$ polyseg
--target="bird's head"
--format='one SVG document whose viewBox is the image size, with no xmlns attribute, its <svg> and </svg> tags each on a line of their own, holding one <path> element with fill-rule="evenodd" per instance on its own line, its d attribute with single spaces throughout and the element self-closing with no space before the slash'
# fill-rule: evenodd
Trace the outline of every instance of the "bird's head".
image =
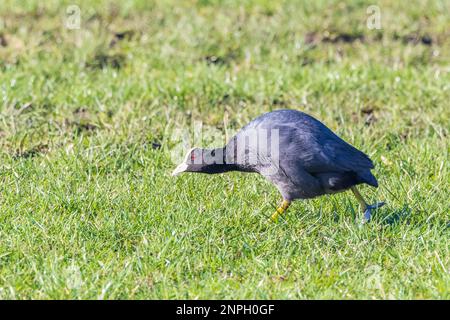
<svg viewBox="0 0 450 320">
<path fill-rule="evenodd" d="M 223 151 L 221 148 L 217 149 L 213 149 L 191 148 L 187 153 L 183 160 L 175 169 L 172 173 L 172 176 L 175 176 L 181 173 L 186 172 L 216 173 L 217 167 L 223 165 Z"/>
</svg>

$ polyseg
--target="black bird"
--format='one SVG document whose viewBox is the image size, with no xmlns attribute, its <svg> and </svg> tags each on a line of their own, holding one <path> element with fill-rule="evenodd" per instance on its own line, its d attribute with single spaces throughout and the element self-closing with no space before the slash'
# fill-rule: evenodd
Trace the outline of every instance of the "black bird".
<svg viewBox="0 0 450 320">
<path fill-rule="evenodd" d="M 192 148 L 187 154 L 183 162 L 173 171 L 172 175 L 176 175 L 182 172 L 196 172 L 209 174 L 222 173 L 230 171 L 255 172 L 261 174 L 277 187 L 283 198 L 283 202 L 272 216 L 272 220 L 277 221 L 279 215 L 284 212 L 294 199 L 307 199 L 351 189 L 364 211 L 364 222 L 370 221 L 371 211 L 385 204 L 368 205 L 355 186 L 364 183 L 377 188 L 379 183 L 370 171 L 375 167 L 369 157 L 340 138 L 321 122 L 311 116 L 297 110 L 277 110 L 259 116 L 244 127 L 222 148 L 210 149 Z"/>
</svg>

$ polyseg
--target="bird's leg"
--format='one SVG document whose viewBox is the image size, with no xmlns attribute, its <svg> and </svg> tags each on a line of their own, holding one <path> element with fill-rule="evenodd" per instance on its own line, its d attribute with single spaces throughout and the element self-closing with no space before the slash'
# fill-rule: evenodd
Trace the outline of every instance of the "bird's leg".
<svg viewBox="0 0 450 320">
<path fill-rule="evenodd" d="M 364 223 L 370 221 L 371 216 L 371 212 L 373 209 L 377 209 L 385 204 L 384 202 L 380 202 L 372 205 L 367 204 L 367 203 L 359 192 L 355 185 L 351 189 L 361 206 L 364 211 L 363 222 Z"/>
<path fill-rule="evenodd" d="M 275 222 L 279 221 L 278 220 L 278 216 L 286 211 L 289 206 L 290 206 L 291 202 L 287 200 L 284 199 L 282 203 L 277 209 L 275 213 L 271 216 L 271 220 Z"/>
</svg>

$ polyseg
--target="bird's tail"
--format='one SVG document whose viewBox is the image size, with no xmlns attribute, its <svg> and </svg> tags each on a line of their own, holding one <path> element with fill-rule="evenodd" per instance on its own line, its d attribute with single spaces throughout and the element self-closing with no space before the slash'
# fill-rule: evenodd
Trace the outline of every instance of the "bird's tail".
<svg viewBox="0 0 450 320">
<path fill-rule="evenodd" d="M 357 174 L 360 180 L 360 182 L 365 183 L 376 188 L 378 187 L 378 183 L 377 180 L 370 170 L 369 170 L 362 172 L 358 172 Z"/>
</svg>

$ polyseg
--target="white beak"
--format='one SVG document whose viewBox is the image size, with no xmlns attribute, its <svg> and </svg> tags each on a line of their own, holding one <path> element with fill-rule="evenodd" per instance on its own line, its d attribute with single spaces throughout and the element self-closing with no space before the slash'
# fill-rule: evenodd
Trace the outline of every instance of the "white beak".
<svg viewBox="0 0 450 320">
<path fill-rule="evenodd" d="M 175 176 L 185 171 L 188 167 L 189 166 L 185 163 L 180 163 L 182 164 L 178 165 L 172 173 L 172 176 Z"/>
</svg>

